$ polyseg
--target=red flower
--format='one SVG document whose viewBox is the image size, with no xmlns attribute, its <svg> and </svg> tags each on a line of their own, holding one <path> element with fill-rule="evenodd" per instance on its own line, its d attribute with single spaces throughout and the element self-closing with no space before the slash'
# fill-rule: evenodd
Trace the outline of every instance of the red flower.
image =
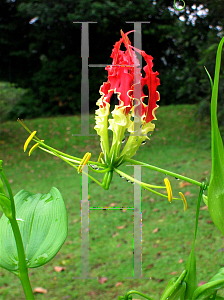
<svg viewBox="0 0 224 300">
<path fill-rule="evenodd" d="M 158 106 L 156 103 L 159 99 L 159 94 L 156 87 L 160 84 L 159 78 L 157 78 L 158 72 L 152 72 L 153 62 L 152 64 L 153 57 L 140 50 L 133 47 L 131 45 L 128 35 L 131 31 L 124 34 L 121 29 L 121 39 L 115 43 L 114 48 L 112 51 L 111 58 L 113 58 L 112 65 L 109 65 L 105 68 L 108 72 L 108 78 L 107 82 L 104 82 L 100 89 L 101 99 L 100 107 L 102 108 L 106 106 L 106 102 L 110 103 L 111 96 L 116 93 L 119 101 L 119 108 L 123 109 L 123 113 L 127 115 L 135 103 L 135 116 L 137 113 L 142 117 L 142 121 L 148 123 L 155 119 L 155 111 Z M 147 64 L 143 69 L 145 72 L 145 77 L 142 76 L 139 61 L 136 56 L 135 51 L 141 54 L 145 60 Z M 148 96 L 143 93 L 143 88 L 146 84 L 149 92 Z M 121 44 L 124 43 L 126 51 L 120 50 Z M 148 103 L 146 106 L 143 102 L 145 97 L 148 97 Z M 140 98 L 134 98 L 134 96 L 137 92 L 138 90 Z"/>
</svg>

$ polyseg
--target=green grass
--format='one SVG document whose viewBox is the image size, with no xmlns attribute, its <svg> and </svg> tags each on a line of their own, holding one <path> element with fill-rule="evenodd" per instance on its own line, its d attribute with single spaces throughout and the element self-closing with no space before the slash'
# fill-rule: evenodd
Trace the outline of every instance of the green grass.
<svg viewBox="0 0 224 300">
<path fill-rule="evenodd" d="M 143 227 L 142 258 L 142 279 L 126 279 L 132 277 L 133 225 L 132 211 L 107 210 L 90 211 L 89 228 L 90 266 L 89 277 L 107 277 L 107 281 L 102 284 L 96 279 L 73 279 L 81 275 L 81 218 L 80 214 L 81 176 L 73 169 L 60 160 L 45 153 L 38 149 L 29 158 L 27 153 L 23 153 L 23 145 L 29 134 L 16 122 L 7 122 L 2 125 L 0 131 L 0 157 L 3 161 L 4 171 L 10 181 L 14 194 L 23 188 L 32 192 L 47 193 L 53 185 L 61 192 L 67 207 L 69 228 L 67 240 L 59 252 L 53 260 L 41 268 L 29 270 L 31 283 L 33 288 L 38 286 L 48 290 L 47 294 L 36 294 L 34 298 L 38 300 L 49 299 L 78 299 L 82 300 L 97 299 L 114 299 L 132 289 L 136 289 L 147 294 L 155 299 L 159 299 L 169 279 L 180 274 L 183 270 L 191 248 L 194 229 L 196 202 L 199 189 L 191 185 L 180 187 L 181 181 L 170 178 L 174 196 L 178 196 L 179 191 L 185 193 L 189 208 L 184 213 L 182 201 L 173 201 L 170 205 L 167 200 L 143 190 L 142 195 Z M 186 105 L 176 106 L 160 107 L 157 111 L 156 131 L 151 135 L 151 140 L 141 147 L 134 158 L 171 171 L 202 181 L 209 177 L 211 165 L 210 148 L 210 124 L 206 121 L 198 122 L 195 112 L 197 107 Z M 37 130 L 38 137 L 44 139 L 47 144 L 67 153 L 76 156 L 81 157 L 88 151 L 92 153 L 91 160 L 97 160 L 100 151 L 99 136 L 79 137 L 71 135 L 81 132 L 80 117 L 58 117 L 56 118 L 43 118 L 24 121 L 31 130 Z M 196 245 L 198 276 L 198 282 L 207 280 L 218 271 L 219 267 L 224 267 L 223 258 L 224 239 L 212 223 L 208 210 L 200 210 L 198 235 Z M 118 207 L 133 206 L 133 185 L 125 181 L 115 174 L 109 191 L 102 190 L 95 182 L 89 181 L 90 206 L 108 206 L 113 202 Z M 2 269 L 0 269 L 0 299 L 9 300 L 14 299 L 25 300 L 19 280 L 12 274 Z M 142 177 L 144 181 L 154 184 L 163 184 L 164 175 L 142 168 Z M 90 133 L 94 133 L 94 116 L 90 115 Z M 54 272 L 54 266 L 62 266 L 66 269 L 60 273 Z M 133 167 L 124 167 L 128 173 L 134 175 Z M 158 227 L 159 231 L 154 234 L 153 230 Z M 134 296 L 135 299 L 143 299 L 138 296 Z M 122 225 L 122 229 L 116 228 Z M 116 286 L 118 282 L 122 283 Z"/>
</svg>

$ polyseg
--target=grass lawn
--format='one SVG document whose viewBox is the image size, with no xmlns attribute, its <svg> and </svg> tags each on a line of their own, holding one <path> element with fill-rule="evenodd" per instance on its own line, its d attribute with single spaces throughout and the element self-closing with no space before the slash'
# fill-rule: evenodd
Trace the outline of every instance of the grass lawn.
<svg viewBox="0 0 224 300">
<path fill-rule="evenodd" d="M 53 260 L 41 268 L 29 270 L 32 288 L 41 287 L 48 290 L 46 294 L 34 294 L 37 300 L 49 299 L 54 300 L 65 299 L 96 300 L 115 299 L 132 289 L 138 290 L 155 299 L 159 299 L 169 279 L 174 276 L 179 276 L 183 269 L 191 249 L 194 228 L 196 204 L 199 188 L 191 185 L 184 185 L 182 181 L 170 178 L 174 196 L 181 191 L 187 199 L 188 209 L 184 213 L 182 201 L 174 201 L 170 204 L 167 200 L 147 191 L 142 190 L 142 269 L 143 279 L 130 279 L 133 275 L 133 212 L 129 210 L 91 210 L 89 216 L 89 279 L 77 279 L 81 274 L 81 175 L 64 162 L 45 153 L 38 149 L 29 157 L 23 150 L 23 145 L 29 134 L 16 122 L 5 122 L 0 129 L 0 157 L 3 161 L 4 171 L 11 184 L 14 195 L 22 189 L 35 193 L 48 193 L 53 185 L 60 190 L 66 205 L 68 214 L 68 236 L 66 242 Z M 141 146 L 134 158 L 141 161 L 202 181 L 210 176 L 211 161 L 210 148 L 210 123 L 206 120 L 199 122 L 195 113 L 196 107 L 191 105 L 160 107 L 157 112 L 156 130 L 152 133 L 151 140 Z M 97 160 L 100 152 L 99 136 L 72 136 L 81 132 L 80 116 L 68 117 L 42 118 L 24 121 L 31 130 L 37 130 L 38 137 L 44 139 L 47 144 L 59 150 L 81 158 L 87 151 L 92 153 L 91 160 Z M 198 282 L 209 280 L 224 264 L 223 256 L 224 246 L 224 239 L 212 222 L 204 203 L 201 204 L 196 250 Z M 113 206 L 122 207 L 133 206 L 134 186 L 115 174 L 109 190 L 105 191 L 89 179 L 90 206 Z M 14 275 L 0 268 L 0 299 L 10 300 L 14 299 L 21 300 L 25 299 L 19 279 Z M 152 184 L 163 184 L 164 174 L 142 168 L 142 180 Z M 90 133 L 94 133 L 94 116 L 90 115 Z M 133 176 L 134 170 L 131 166 L 121 168 Z M 56 272 L 54 266 L 64 266 L 64 271 Z M 144 299 L 136 295 L 132 299 Z"/>
</svg>

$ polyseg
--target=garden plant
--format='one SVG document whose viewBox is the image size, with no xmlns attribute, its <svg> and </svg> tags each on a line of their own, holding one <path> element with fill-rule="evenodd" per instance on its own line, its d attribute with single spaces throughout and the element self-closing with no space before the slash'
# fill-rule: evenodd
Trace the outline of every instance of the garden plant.
<svg viewBox="0 0 224 300">
<path fill-rule="evenodd" d="M 176 299 L 187 300 L 216 299 L 224 299 L 216 293 L 224 286 L 224 268 L 214 271 L 213 277 L 206 283 L 198 287 L 195 251 L 195 242 L 197 234 L 200 204 L 202 199 L 207 206 L 213 222 L 224 236 L 224 150 L 217 119 L 217 104 L 221 55 L 224 37 L 220 42 L 217 52 L 214 81 L 207 71 L 212 90 L 211 103 L 211 149 L 212 165 L 210 181 L 202 182 L 133 159 L 141 144 L 145 143 L 148 138 L 147 133 L 154 130 L 155 124 L 151 122 L 156 119 L 155 113 L 160 96 L 157 89 L 160 84 L 157 72 L 153 72 L 153 58 L 141 50 L 133 47 L 128 37 L 131 32 L 124 33 L 121 29 L 121 39 L 115 43 L 112 53 L 112 64 L 106 67 L 108 74 L 108 79 L 100 88 L 101 97 L 97 102 L 98 107 L 95 118 L 96 122 L 95 129 L 100 138 L 102 152 L 100 153 L 98 161 L 91 161 L 91 153 L 87 152 L 82 158 L 72 156 L 55 149 L 45 143 L 42 139 L 37 137 L 37 132 L 29 129 L 22 120 L 18 120 L 30 134 L 24 145 L 25 152 L 31 141 L 36 142 L 29 151 L 29 156 L 38 148 L 61 159 L 82 174 L 87 176 L 105 190 L 109 189 L 114 173 L 118 174 L 130 182 L 171 201 L 175 200 L 183 202 L 185 211 L 187 207 L 187 202 L 183 194 L 179 192 L 179 198 L 173 197 L 171 186 L 167 176 L 171 176 L 198 186 L 199 192 L 196 207 L 195 228 L 191 251 L 183 271 L 179 276 L 171 278 L 162 295 L 161 300 Z M 22 285 L 26 299 L 35 299 L 33 294 L 28 275 L 28 268 L 35 268 L 43 265 L 50 261 L 57 253 L 67 238 L 67 215 L 64 202 L 58 189 L 52 188 L 48 194 L 35 194 L 22 190 L 14 196 L 9 182 L 3 170 L 4 166 L 2 159 L 0 165 L 0 207 L 3 214 L 0 220 L 0 266 L 18 276 Z M 140 181 L 118 169 L 122 165 L 138 165 L 158 172 L 165 175 L 164 186 L 159 186 Z M 151 300 L 152 298 L 136 290 L 130 290 L 123 296 L 119 296 L 118 300 L 129 300 L 136 294 Z M 140 64 L 135 52 L 139 53 L 145 61 L 144 74 L 140 68 Z M 113 94 L 117 96 L 118 103 L 111 112 L 110 102 Z M 94 173 L 102 174 L 102 182 L 95 178 Z M 167 196 L 157 191 L 163 188 L 167 190 Z M 113 136 L 110 142 L 108 130 L 112 131 Z M 148 90 L 148 96 L 142 90 L 146 85 Z M 125 47 L 125 51 L 120 50 L 122 43 Z M 128 131 L 128 140 L 124 139 Z M 88 175 L 84 170 L 88 166 Z"/>
</svg>

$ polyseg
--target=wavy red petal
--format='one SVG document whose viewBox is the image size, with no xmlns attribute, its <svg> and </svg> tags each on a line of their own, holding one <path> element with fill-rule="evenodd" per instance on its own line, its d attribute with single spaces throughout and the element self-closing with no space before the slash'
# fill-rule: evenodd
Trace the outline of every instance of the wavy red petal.
<svg viewBox="0 0 224 300">
<path fill-rule="evenodd" d="M 133 96 L 135 93 L 141 95 L 141 99 L 139 99 L 139 104 L 136 109 L 147 123 L 156 118 L 154 113 L 157 107 L 158 107 L 156 103 L 159 99 L 159 94 L 157 90 L 158 85 L 160 85 L 160 79 L 156 76 L 160 73 L 152 71 L 153 63 L 153 58 L 151 55 L 147 55 L 144 51 L 137 49 L 131 45 L 128 35 L 132 31 L 125 33 L 121 30 L 121 39 L 115 43 L 111 56 L 113 59 L 112 65 L 107 66 L 106 69 L 108 72 L 108 81 L 101 86 L 100 92 L 102 96 L 102 102 L 105 107 L 105 102 L 109 103 L 113 93 L 117 93 L 120 106 L 125 106 L 124 114 L 128 114 L 133 105 Z M 141 54 L 145 60 L 147 64 L 144 68 L 145 73 L 145 77 L 141 76 L 140 64 L 137 58 L 135 51 Z M 148 96 L 143 93 L 143 89 L 144 85 L 147 85 L 149 94 Z M 122 43 L 125 43 L 126 51 L 119 50 Z M 143 102 L 145 97 L 148 97 L 148 103 L 146 106 Z"/>
</svg>

